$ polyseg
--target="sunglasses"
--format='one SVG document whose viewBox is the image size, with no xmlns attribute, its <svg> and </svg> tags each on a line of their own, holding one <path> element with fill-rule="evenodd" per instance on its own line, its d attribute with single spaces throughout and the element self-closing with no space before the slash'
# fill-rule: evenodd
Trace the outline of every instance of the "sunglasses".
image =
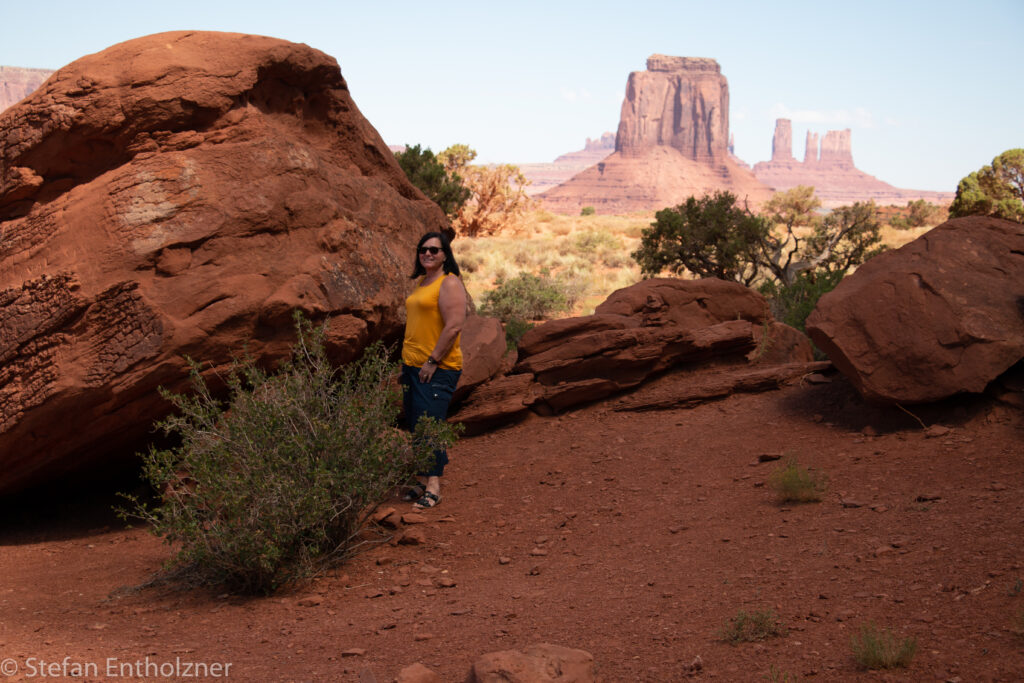
<svg viewBox="0 0 1024 683">
<path fill-rule="evenodd" d="M 432 255 L 437 255 L 443 249 L 440 247 L 431 246 L 427 247 L 422 247 L 418 248 L 418 254 L 422 255 L 428 253 Z"/>
</svg>

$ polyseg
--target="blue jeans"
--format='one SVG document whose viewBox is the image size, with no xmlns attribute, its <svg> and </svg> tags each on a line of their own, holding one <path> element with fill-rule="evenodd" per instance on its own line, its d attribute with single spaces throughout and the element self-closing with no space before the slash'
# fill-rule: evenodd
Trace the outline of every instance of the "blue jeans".
<svg viewBox="0 0 1024 683">
<path fill-rule="evenodd" d="M 403 399 L 406 427 L 408 431 L 413 432 L 418 421 L 424 415 L 442 421 L 446 420 L 450 403 L 461 373 L 460 371 L 437 368 L 428 384 L 419 380 L 419 368 L 403 364 L 400 381 L 404 388 Z M 418 476 L 442 476 L 445 466 L 449 461 L 446 449 L 436 449 L 434 453 L 434 463 L 432 468 L 425 472 L 420 472 Z"/>
</svg>

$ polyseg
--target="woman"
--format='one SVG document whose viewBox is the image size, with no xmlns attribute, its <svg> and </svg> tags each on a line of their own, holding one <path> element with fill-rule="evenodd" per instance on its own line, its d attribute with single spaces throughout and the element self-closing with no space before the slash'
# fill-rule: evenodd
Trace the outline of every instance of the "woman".
<svg viewBox="0 0 1024 683">
<path fill-rule="evenodd" d="M 465 319 L 467 297 L 448 238 L 438 231 L 424 234 L 419 240 L 412 279 L 420 278 L 416 288 L 406 300 L 406 323 L 402 354 L 403 363 L 401 381 L 404 386 L 404 407 L 407 428 L 412 432 L 418 420 L 424 415 L 441 420 L 446 420 L 450 401 L 462 370 L 462 356 L 459 342 L 460 332 Z M 413 506 L 419 509 L 431 508 L 440 503 L 440 479 L 449 458 L 445 449 L 434 450 L 434 466 L 417 476 L 420 485 L 412 487 L 405 499 L 415 501 Z"/>
</svg>

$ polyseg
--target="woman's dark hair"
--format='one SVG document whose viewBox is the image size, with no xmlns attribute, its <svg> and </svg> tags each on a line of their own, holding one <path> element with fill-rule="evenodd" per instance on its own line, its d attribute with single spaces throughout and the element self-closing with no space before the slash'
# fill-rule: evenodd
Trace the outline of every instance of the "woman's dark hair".
<svg viewBox="0 0 1024 683">
<path fill-rule="evenodd" d="M 426 274 L 426 270 L 422 265 L 419 258 L 419 248 L 427 241 L 433 238 L 439 239 L 441 243 L 443 252 L 445 259 L 442 267 L 445 274 L 454 274 L 461 277 L 461 272 L 451 249 L 450 241 L 442 232 L 430 232 L 423 235 L 419 240 L 414 257 L 415 262 L 413 272 L 410 278 L 413 279 Z"/>
</svg>

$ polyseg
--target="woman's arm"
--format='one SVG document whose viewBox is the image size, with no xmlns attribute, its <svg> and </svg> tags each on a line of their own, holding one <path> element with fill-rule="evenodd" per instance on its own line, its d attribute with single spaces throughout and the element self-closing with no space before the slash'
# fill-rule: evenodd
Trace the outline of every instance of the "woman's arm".
<svg viewBox="0 0 1024 683">
<path fill-rule="evenodd" d="M 438 301 L 439 310 L 444 324 L 436 345 L 429 356 L 438 361 L 442 360 L 452 347 L 465 322 L 466 310 L 466 292 L 460 278 L 446 276 L 441 284 Z M 426 362 L 421 369 L 419 376 L 422 381 L 426 382 L 430 380 L 437 366 Z"/>
</svg>

